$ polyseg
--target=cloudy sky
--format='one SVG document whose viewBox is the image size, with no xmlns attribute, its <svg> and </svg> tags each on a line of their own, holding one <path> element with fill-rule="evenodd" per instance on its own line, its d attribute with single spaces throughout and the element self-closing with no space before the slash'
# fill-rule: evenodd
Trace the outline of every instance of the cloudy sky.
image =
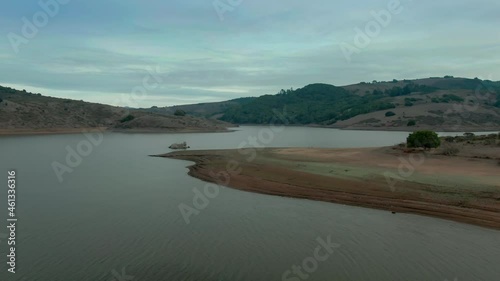
<svg viewBox="0 0 500 281">
<path fill-rule="evenodd" d="M 401 0 L 399 7 L 393 0 L 332 1 L 328 0 L 299 1 L 291 0 L 262 1 L 258 0 L 105 0 L 43 0 L 49 8 L 42 7 L 37 0 L 3 1 L 0 13 L 0 85 L 19 88 L 54 96 L 121 105 L 124 97 L 141 88 L 146 78 L 149 86 L 136 104 L 143 107 L 217 101 L 246 96 L 254 96 L 277 93 L 280 89 L 297 88 L 316 82 L 344 85 L 365 81 L 399 79 L 449 75 L 500 80 L 500 3 L 496 0 L 465 1 L 461 0 Z M 374 13 L 381 15 L 378 22 Z"/>
</svg>

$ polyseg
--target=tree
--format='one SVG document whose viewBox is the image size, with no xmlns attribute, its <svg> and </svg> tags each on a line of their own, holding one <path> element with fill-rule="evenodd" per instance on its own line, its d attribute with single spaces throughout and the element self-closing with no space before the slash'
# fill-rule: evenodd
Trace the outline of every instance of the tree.
<svg viewBox="0 0 500 281">
<path fill-rule="evenodd" d="M 122 123 L 123 123 L 131 121 L 136 118 L 132 115 L 130 114 L 119 121 Z"/>
<path fill-rule="evenodd" d="M 176 116 L 185 116 L 186 114 L 186 112 L 182 110 L 178 109 L 174 112 L 175 117 Z"/>
<path fill-rule="evenodd" d="M 475 135 L 474 133 L 467 132 L 463 134 L 465 138 L 466 137 L 468 139 L 472 139 L 476 136 Z"/>
<path fill-rule="evenodd" d="M 416 121 L 414 120 L 410 120 L 407 124 L 407 126 L 415 126 L 416 125 Z"/>
<path fill-rule="evenodd" d="M 424 149 L 436 148 L 440 146 L 441 142 L 436 132 L 430 131 L 416 131 L 408 136 L 407 139 L 407 146 L 410 148 L 426 148 Z"/>
<path fill-rule="evenodd" d="M 495 107 L 500 108 L 500 93 L 497 98 L 497 101 L 494 105 Z"/>
</svg>

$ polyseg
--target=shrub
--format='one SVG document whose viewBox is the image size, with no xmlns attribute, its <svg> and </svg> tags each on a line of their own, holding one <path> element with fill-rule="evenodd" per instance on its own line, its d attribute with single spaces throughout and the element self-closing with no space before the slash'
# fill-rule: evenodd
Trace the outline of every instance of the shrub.
<svg viewBox="0 0 500 281">
<path fill-rule="evenodd" d="M 130 114 L 128 115 L 124 118 L 119 121 L 122 123 L 123 123 L 131 121 L 135 119 L 136 118 L 132 115 Z"/>
<path fill-rule="evenodd" d="M 423 148 L 427 149 L 439 147 L 441 143 L 437 133 L 436 133 L 432 131 L 427 131 L 423 130 L 425 131 L 417 131 L 409 135 L 407 139 L 407 146 L 410 148 Z"/>
<path fill-rule="evenodd" d="M 460 149 L 458 147 L 449 145 L 445 147 L 444 147 L 442 151 L 442 154 L 448 156 L 452 156 L 457 155 L 460 151 Z"/>
<path fill-rule="evenodd" d="M 0 103 L 4 101 L 2 100 L 4 99 L 0 98 Z"/>
<path fill-rule="evenodd" d="M 491 139 L 487 139 L 483 141 L 483 144 L 486 145 L 495 145 L 496 143 L 496 141 Z"/>
<path fill-rule="evenodd" d="M 182 110 L 178 109 L 177 109 L 174 114 L 176 116 L 185 116 L 186 114 L 186 112 Z"/>
<path fill-rule="evenodd" d="M 445 138 L 445 141 L 451 143 L 455 142 L 455 137 L 449 136 Z"/>
<path fill-rule="evenodd" d="M 386 115 L 384 116 L 389 117 L 397 115 L 394 113 L 395 112 L 389 111 L 384 114 Z"/>
<path fill-rule="evenodd" d="M 473 133 L 468 132 L 464 133 L 464 136 L 468 139 L 472 139 L 476 136 L 475 135 L 474 133 Z"/>
<path fill-rule="evenodd" d="M 414 120 L 410 120 L 407 124 L 407 126 L 415 126 L 416 125 L 416 121 Z"/>
</svg>

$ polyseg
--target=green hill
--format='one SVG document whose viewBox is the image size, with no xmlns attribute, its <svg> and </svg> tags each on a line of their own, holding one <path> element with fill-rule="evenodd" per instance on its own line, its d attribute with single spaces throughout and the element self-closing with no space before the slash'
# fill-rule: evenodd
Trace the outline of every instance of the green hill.
<svg viewBox="0 0 500 281">
<path fill-rule="evenodd" d="M 238 124 L 267 124 L 276 118 L 275 110 L 286 111 L 287 123 L 298 125 L 314 125 L 344 128 L 383 129 L 395 129 L 434 128 L 446 130 L 456 130 L 459 125 L 462 129 L 481 130 L 500 128 L 500 82 L 476 79 L 446 77 L 444 78 L 431 78 L 412 80 L 372 82 L 365 82 L 341 87 L 325 84 L 312 84 L 296 90 L 281 90 L 277 95 L 265 95 L 258 97 L 233 100 L 225 102 L 172 107 L 163 110 L 181 109 L 191 114 L 218 119 Z"/>
</svg>

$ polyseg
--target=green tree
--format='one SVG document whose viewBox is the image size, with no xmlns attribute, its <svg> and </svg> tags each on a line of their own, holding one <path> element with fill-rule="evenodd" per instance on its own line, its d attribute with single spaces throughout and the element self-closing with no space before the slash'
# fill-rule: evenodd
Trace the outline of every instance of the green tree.
<svg viewBox="0 0 500 281">
<path fill-rule="evenodd" d="M 407 126 L 415 126 L 416 125 L 416 121 L 414 120 L 410 120 L 407 124 Z"/>
<path fill-rule="evenodd" d="M 407 137 L 407 146 L 411 148 L 426 148 L 424 149 L 436 148 L 440 146 L 441 142 L 436 132 L 424 130 L 425 131 L 417 131 L 411 134 Z"/>
<path fill-rule="evenodd" d="M 177 109 L 174 114 L 176 116 L 185 116 L 186 114 L 186 112 L 182 110 L 178 109 Z"/>
<path fill-rule="evenodd" d="M 119 121 L 122 123 L 128 122 L 133 120 L 134 119 L 136 118 L 132 115 L 130 114 L 128 115 Z"/>
</svg>

